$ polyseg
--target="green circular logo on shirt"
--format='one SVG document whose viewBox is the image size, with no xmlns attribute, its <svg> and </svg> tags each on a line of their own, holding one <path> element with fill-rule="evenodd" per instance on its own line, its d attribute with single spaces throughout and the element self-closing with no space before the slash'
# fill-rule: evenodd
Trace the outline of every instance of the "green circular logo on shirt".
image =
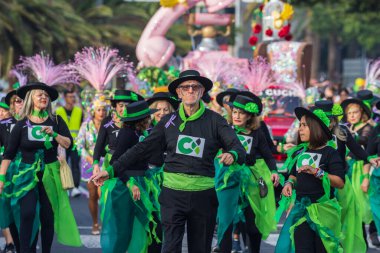
<svg viewBox="0 0 380 253">
<path fill-rule="evenodd" d="M 313 166 L 312 165 L 314 164 L 314 160 L 313 159 L 309 153 L 305 153 L 301 155 L 300 155 L 297 161 L 297 168 L 299 168 L 305 165 Z"/>
<path fill-rule="evenodd" d="M 32 136 L 37 139 L 43 139 L 44 137 L 41 131 L 42 127 L 40 126 L 37 126 L 33 127 L 33 128 L 31 132 Z"/>
</svg>

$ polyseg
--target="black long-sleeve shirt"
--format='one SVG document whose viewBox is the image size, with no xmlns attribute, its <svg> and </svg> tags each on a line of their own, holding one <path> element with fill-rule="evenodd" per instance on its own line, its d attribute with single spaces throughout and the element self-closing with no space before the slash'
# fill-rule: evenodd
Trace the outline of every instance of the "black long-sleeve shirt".
<svg viewBox="0 0 380 253">
<path fill-rule="evenodd" d="M 114 152 L 117 146 L 117 140 L 118 134 L 121 128 L 120 128 L 113 122 L 112 117 L 113 116 L 107 116 L 101 123 L 94 151 L 94 154 L 93 159 L 99 161 L 101 157 L 105 155 L 106 151 L 105 149 L 107 145 L 110 150 L 113 150 L 110 152 Z"/>
<path fill-rule="evenodd" d="M 13 117 L 9 117 L 11 118 L 4 119 L 0 121 L 0 147 L 4 146 L 4 150 L 7 148 L 11 131 L 17 122 L 17 120 Z"/>
<path fill-rule="evenodd" d="M 276 147 L 273 142 L 270 132 L 268 127 L 264 121 L 261 121 L 260 124 L 260 128 L 264 134 L 265 138 L 270 149 L 272 153 L 272 154 L 277 153 Z"/>
<path fill-rule="evenodd" d="M 362 150 L 366 150 L 370 135 L 372 134 L 373 127 L 371 125 L 367 124 L 366 125 L 353 134 L 351 132 L 351 136 L 356 143 L 360 146 L 362 146 Z M 354 148 L 352 150 L 349 146 L 350 151 L 349 156 L 357 160 L 365 160 L 363 161 L 367 162 L 366 156 L 365 159 L 361 159 L 364 157 L 357 157 L 357 155 L 354 151 L 353 152 Z M 350 133 L 350 131 L 347 132 Z"/>
<path fill-rule="evenodd" d="M 27 163 L 33 163 L 35 160 L 35 155 L 38 150 L 44 150 L 44 163 L 51 163 L 57 161 L 57 150 L 58 144 L 54 138 L 50 136 L 50 141 L 52 145 L 51 149 L 46 149 L 45 144 L 44 146 L 45 139 L 44 135 L 39 131 L 45 126 L 49 126 L 53 128 L 53 131 L 61 135 L 70 139 L 72 147 L 73 141 L 70 132 L 65 122 L 59 115 L 53 118 L 55 119 L 47 118 L 46 122 L 40 123 L 35 123 L 26 118 L 18 121 L 11 132 L 10 138 L 11 142 L 8 146 L 4 153 L 3 157 L 4 159 L 13 160 L 15 157 L 18 151 L 20 151 L 22 156 L 22 162 Z"/>
<path fill-rule="evenodd" d="M 249 134 L 239 133 L 238 137 L 247 152 L 246 159 L 246 165 L 251 166 L 255 164 L 257 159 L 264 159 L 266 163 L 271 171 L 277 170 L 276 163 L 264 134 L 260 128 L 253 131 Z"/>
<path fill-rule="evenodd" d="M 179 127 L 182 122 L 178 112 L 167 115 L 155 126 L 149 136 L 143 141 L 137 144 L 113 162 L 114 172 L 120 174 L 125 168 L 130 166 L 138 161 L 146 160 L 147 162 L 150 155 L 155 152 L 166 153 L 164 170 L 167 172 L 191 174 L 211 177 L 215 176 L 214 159 L 220 148 L 227 152 L 235 151 L 237 155 L 237 161 L 240 165 L 245 162 L 245 158 L 246 152 L 237 137 L 234 131 L 223 117 L 213 111 L 206 109 L 203 115 L 195 121 L 188 121 L 184 130 L 180 132 Z"/>
<path fill-rule="evenodd" d="M 129 126 L 126 126 L 119 131 L 118 138 L 118 144 L 110 162 L 111 165 L 124 153 L 138 143 L 141 136 L 144 136 L 140 132 L 136 130 Z M 122 171 L 120 170 L 115 172 L 115 177 L 119 177 L 125 184 L 130 176 L 138 176 L 136 175 L 142 176 L 148 168 L 148 162 L 145 160 L 136 161 L 136 163 L 132 164 L 128 167 L 124 167 Z"/>
<path fill-rule="evenodd" d="M 369 155 L 380 155 L 380 125 L 377 125 L 374 129 L 369 139 L 369 140 L 366 151 L 367 151 Z"/>
</svg>

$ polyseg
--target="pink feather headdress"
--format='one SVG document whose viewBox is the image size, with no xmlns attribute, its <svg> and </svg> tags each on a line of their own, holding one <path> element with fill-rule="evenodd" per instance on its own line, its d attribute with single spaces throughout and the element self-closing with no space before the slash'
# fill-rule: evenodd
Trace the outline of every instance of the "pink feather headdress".
<svg viewBox="0 0 380 253">
<path fill-rule="evenodd" d="M 376 59 L 378 60 L 374 60 L 368 63 L 366 69 L 366 88 L 370 88 L 368 87 L 372 85 L 379 87 L 380 85 L 380 59 Z"/>
<path fill-rule="evenodd" d="M 249 66 L 247 70 L 242 74 L 242 78 L 244 79 L 246 88 L 253 93 L 257 95 L 263 91 L 271 86 L 276 85 L 270 65 L 265 59 L 261 57 L 257 57 L 249 62 Z"/>
<path fill-rule="evenodd" d="M 83 79 L 87 80 L 95 89 L 99 91 L 104 89 L 107 83 L 109 83 L 114 76 L 123 72 L 127 72 L 132 67 L 132 63 L 127 62 L 122 58 L 118 56 L 118 49 L 111 49 L 107 47 L 101 47 L 95 49 L 91 47 L 86 47 L 81 50 L 83 51 L 75 53 L 75 62 L 69 65 L 69 68 L 75 73 Z"/>
<path fill-rule="evenodd" d="M 21 70 L 28 72 L 33 76 L 40 82 L 42 82 L 50 86 L 61 84 L 72 83 L 78 83 L 78 78 L 74 75 L 67 69 L 66 65 L 62 64 L 55 65 L 53 61 L 49 55 L 45 55 L 42 53 L 34 56 L 28 57 L 20 57 L 21 63 L 16 67 Z"/>
<path fill-rule="evenodd" d="M 22 87 L 26 85 L 27 83 L 27 76 L 21 71 L 16 68 L 13 68 L 9 73 L 10 76 L 15 77 L 16 77 L 18 84 L 17 86 L 17 83 L 13 85 L 14 87 L 12 88 L 16 89 L 20 87 Z"/>
</svg>

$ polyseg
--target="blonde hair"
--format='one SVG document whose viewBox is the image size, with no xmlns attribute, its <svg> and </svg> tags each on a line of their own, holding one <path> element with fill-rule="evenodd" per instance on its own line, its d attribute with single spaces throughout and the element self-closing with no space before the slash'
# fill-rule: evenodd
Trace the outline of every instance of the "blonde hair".
<svg viewBox="0 0 380 253">
<path fill-rule="evenodd" d="M 17 95 L 12 95 L 12 97 L 10 99 L 10 106 L 9 104 L 10 109 L 11 110 L 9 110 L 12 116 L 15 116 L 15 107 L 14 103 L 17 98 Z"/>
<path fill-rule="evenodd" d="M 347 116 L 349 109 L 350 109 L 355 106 L 358 107 L 361 113 L 361 122 L 367 122 L 369 120 L 369 116 L 367 114 L 359 104 L 355 103 L 351 103 L 349 104 L 348 104 L 345 110 L 345 115 Z"/>
<path fill-rule="evenodd" d="M 174 110 L 174 109 L 172 105 L 166 100 L 158 100 L 154 102 L 148 107 L 151 109 L 157 109 L 157 106 L 159 102 L 166 102 L 168 104 L 169 110 L 169 114 L 175 111 Z"/>
<path fill-rule="evenodd" d="M 23 108 L 21 109 L 20 118 L 24 118 L 29 116 L 31 115 L 34 108 L 33 97 L 33 96 L 36 92 L 37 91 L 41 89 L 34 89 L 29 91 L 28 91 L 25 97 L 24 102 Z M 54 120 L 54 116 L 52 112 L 52 109 L 51 100 L 49 96 L 48 104 L 46 110 L 47 111 L 50 118 Z"/>
</svg>

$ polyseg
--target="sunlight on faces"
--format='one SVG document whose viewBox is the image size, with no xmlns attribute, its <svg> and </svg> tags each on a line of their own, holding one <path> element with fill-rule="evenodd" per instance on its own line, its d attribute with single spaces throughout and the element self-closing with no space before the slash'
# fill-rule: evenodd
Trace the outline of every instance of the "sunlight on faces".
<svg viewBox="0 0 380 253">
<path fill-rule="evenodd" d="M 50 98 L 47 92 L 46 91 L 37 89 L 38 90 L 32 90 L 32 98 L 33 104 L 35 109 L 41 110 L 46 109 L 49 103 Z"/>
<path fill-rule="evenodd" d="M 359 123 L 362 117 L 362 108 L 357 104 L 349 104 L 347 107 L 346 114 L 347 120 L 350 124 L 354 124 Z"/>
<path fill-rule="evenodd" d="M 248 120 L 251 119 L 251 115 L 250 115 L 242 110 L 241 110 L 237 108 L 233 108 L 232 111 L 232 117 L 233 125 L 235 126 L 242 127 L 246 127 L 247 123 Z"/>
<path fill-rule="evenodd" d="M 300 138 L 302 142 L 309 142 L 310 138 L 310 130 L 308 125 L 307 125 L 305 116 L 303 116 L 300 121 L 299 126 L 299 130 L 298 130 Z"/>
<path fill-rule="evenodd" d="M 155 114 L 154 112 L 154 119 L 158 122 L 160 121 L 162 117 L 170 113 L 170 104 L 166 101 L 157 101 L 157 104 L 155 109 L 159 109 L 158 110 Z"/>
<path fill-rule="evenodd" d="M 182 82 L 178 87 L 176 90 L 177 93 L 179 98 L 181 99 L 184 104 L 190 106 L 194 105 L 198 102 L 199 102 L 205 90 L 203 86 L 197 81 L 193 80 L 187 80 L 189 81 Z"/>
<path fill-rule="evenodd" d="M 127 107 L 128 103 L 126 102 L 119 102 L 117 103 L 116 104 L 116 109 L 115 107 L 116 112 L 120 115 L 123 115 L 124 109 Z"/>
<path fill-rule="evenodd" d="M 94 111 L 94 115 L 93 115 L 95 120 L 100 121 L 102 121 L 106 116 L 107 112 L 105 107 L 103 106 L 100 106 L 96 107 Z"/>
</svg>

